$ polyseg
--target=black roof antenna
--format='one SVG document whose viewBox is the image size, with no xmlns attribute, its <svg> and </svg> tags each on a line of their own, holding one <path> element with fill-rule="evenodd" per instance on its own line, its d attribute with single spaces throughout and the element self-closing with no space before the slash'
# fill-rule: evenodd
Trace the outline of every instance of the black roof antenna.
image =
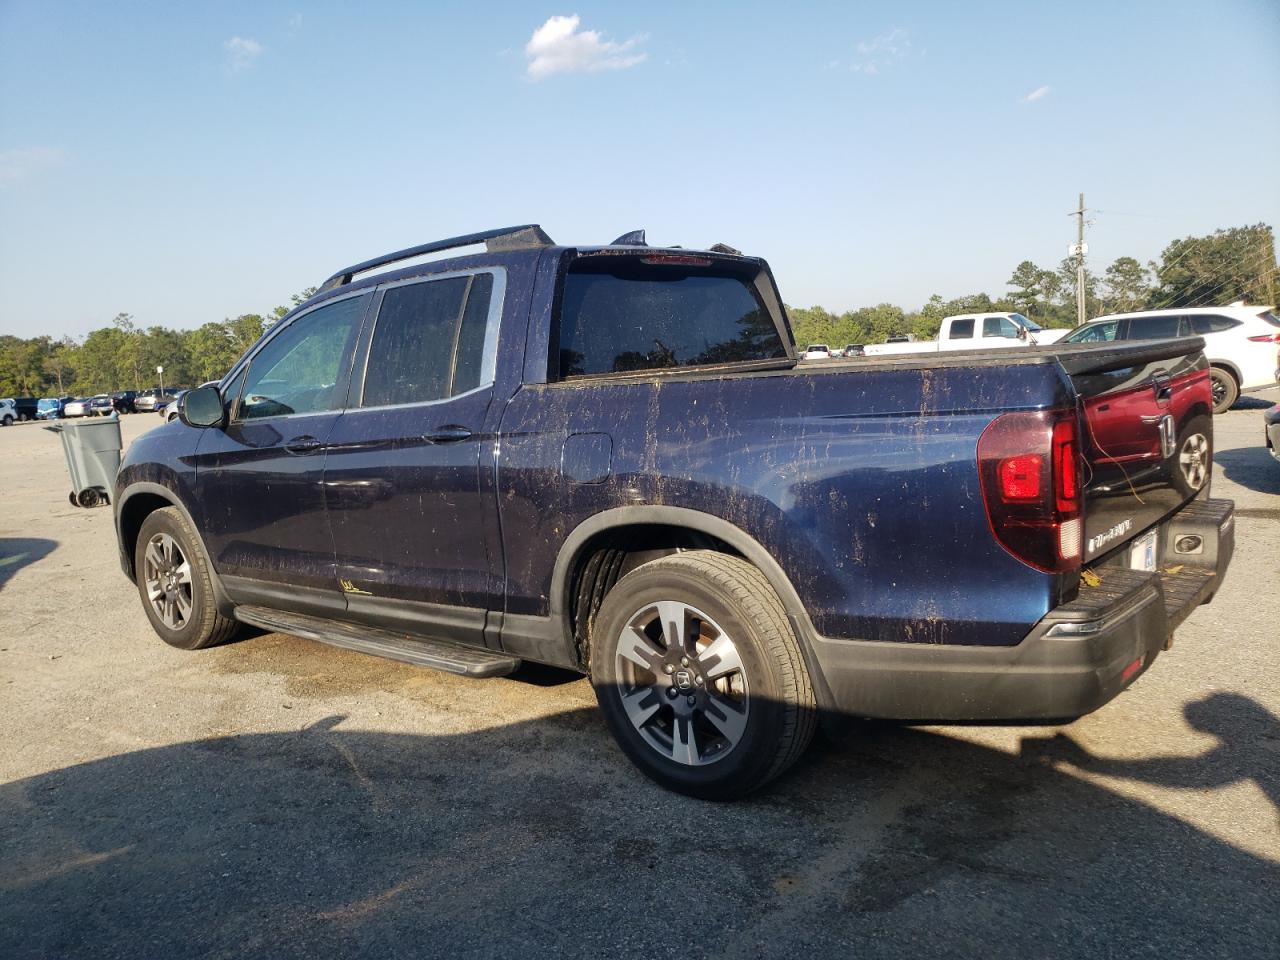
<svg viewBox="0 0 1280 960">
<path fill-rule="evenodd" d="M 647 246 L 645 232 L 642 228 L 628 232 L 618 237 L 612 242 L 611 246 L 623 245 L 636 246 Z"/>
</svg>

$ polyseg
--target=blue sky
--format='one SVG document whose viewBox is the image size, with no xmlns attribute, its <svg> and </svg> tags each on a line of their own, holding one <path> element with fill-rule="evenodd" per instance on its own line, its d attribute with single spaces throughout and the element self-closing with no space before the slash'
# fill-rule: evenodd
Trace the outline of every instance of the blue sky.
<svg viewBox="0 0 1280 960">
<path fill-rule="evenodd" d="M 1274 0 L 1129 3 L 480 3 L 65 3 L 0 0 L 0 333 L 81 335 L 126 310 L 141 324 L 185 327 L 270 307 L 349 262 L 431 239 L 512 223 L 539 222 L 560 242 L 597 243 L 642 226 L 652 241 L 696 246 L 722 241 L 770 259 L 788 303 L 842 309 L 885 301 L 916 308 L 933 293 L 999 292 L 1020 259 L 1056 266 L 1073 237 L 1072 209 L 1080 189 L 1097 212 L 1088 238 L 1093 266 L 1126 254 L 1149 260 L 1174 237 L 1262 221 L 1280 226 L 1280 9 Z"/>
</svg>

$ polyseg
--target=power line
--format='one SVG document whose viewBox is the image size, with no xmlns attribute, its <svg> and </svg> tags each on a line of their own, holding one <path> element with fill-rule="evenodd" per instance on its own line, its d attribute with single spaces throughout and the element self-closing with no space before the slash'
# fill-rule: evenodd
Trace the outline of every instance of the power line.
<svg viewBox="0 0 1280 960">
<path fill-rule="evenodd" d="M 1266 258 L 1274 258 L 1274 252 L 1264 248 L 1255 252 L 1251 259 L 1247 256 L 1242 260 L 1242 264 L 1247 264 L 1239 272 L 1235 273 L 1209 288 L 1208 292 L 1198 295 L 1210 301 L 1216 293 L 1232 283 L 1247 279 L 1265 262 Z M 1163 309 L 1179 295 L 1175 293 L 1163 299 L 1159 305 L 1148 309 Z M 1212 303 L 1206 303 L 1205 306 L 1212 306 Z"/>
</svg>

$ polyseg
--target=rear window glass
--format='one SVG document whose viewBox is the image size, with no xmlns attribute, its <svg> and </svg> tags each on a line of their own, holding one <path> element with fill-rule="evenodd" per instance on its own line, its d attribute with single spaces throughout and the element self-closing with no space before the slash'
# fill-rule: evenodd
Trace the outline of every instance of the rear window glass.
<svg viewBox="0 0 1280 960">
<path fill-rule="evenodd" d="M 974 319 L 966 319 L 953 321 L 950 327 L 949 339 L 963 339 L 972 338 L 974 327 Z"/>
<path fill-rule="evenodd" d="M 1190 316 L 1191 329 L 1195 334 L 1200 335 L 1219 332 L 1239 326 L 1241 321 L 1220 315 L 1194 314 Z"/>
<path fill-rule="evenodd" d="M 652 370 L 698 365 L 786 358 L 787 352 L 772 315 L 755 288 L 752 276 L 711 268 L 676 265 L 649 266 L 638 262 L 638 258 L 600 258 L 577 262 L 565 278 L 560 321 L 558 360 L 560 377 Z"/>
<path fill-rule="evenodd" d="M 1259 314 L 1260 319 L 1269 324 L 1276 327 L 1280 327 L 1280 318 L 1272 311 L 1265 311 Z"/>
</svg>

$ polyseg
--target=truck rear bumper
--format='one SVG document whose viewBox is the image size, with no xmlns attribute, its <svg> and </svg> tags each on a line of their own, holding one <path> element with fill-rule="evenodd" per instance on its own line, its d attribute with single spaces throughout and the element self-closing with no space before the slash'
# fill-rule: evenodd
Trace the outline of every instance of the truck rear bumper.
<svg viewBox="0 0 1280 960">
<path fill-rule="evenodd" d="M 1234 503 L 1224 500 L 1195 500 L 1161 524 L 1160 569 L 1151 573 L 1113 565 L 1093 568 L 1102 580 L 1098 587 L 1081 586 L 1079 598 L 1046 615 L 1022 642 L 1013 647 L 928 645 L 811 638 L 814 661 L 827 686 L 828 709 L 844 716 L 923 721 L 1040 721 L 1073 719 L 1102 707 L 1142 674 L 1168 645 L 1175 628 L 1216 593 L 1234 550 Z M 1175 555 L 1173 543 L 1190 535 L 1202 538 L 1199 553 Z"/>
</svg>

